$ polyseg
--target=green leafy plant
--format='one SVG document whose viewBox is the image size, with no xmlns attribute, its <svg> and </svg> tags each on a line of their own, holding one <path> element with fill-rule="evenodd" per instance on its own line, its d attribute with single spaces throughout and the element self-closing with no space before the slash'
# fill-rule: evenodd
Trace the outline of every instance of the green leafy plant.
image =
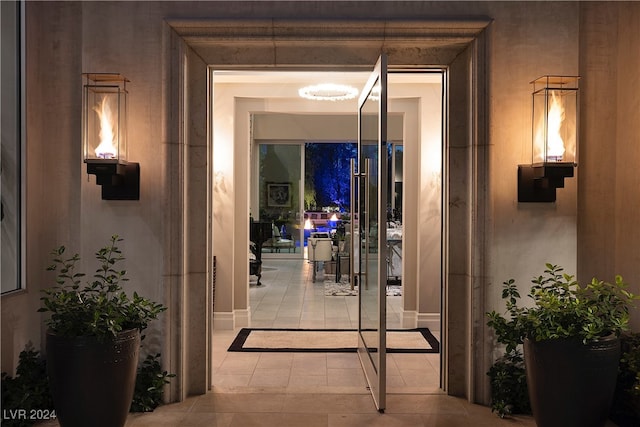
<svg viewBox="0 0 640 427">
<path fill-rule="evenodd" d="M 622 352 L 619 369 L 620 373 L 618 380 L 618 387 L 633 396 L 640 397 L 640 333 L 629 333 L 622 336 Z"/>
<path fill-rule="evenodd" d="M 582 286 L 575 280 L 574 276 L 563 273 L 563 268 L 552 264 L 546 264 L 544 274 L 532 280 L 533 285 L 528 296 L 535 302 L 533 307 L 522 307 L 517 304 L 520 298 L 514 279 L 505 282 L 502 296 L 506 303 L 508 318 L 494 311 L 488 313 L 489 320 L 488 325 L 495 330 L 498 341 L 507 345 L 507 352 L 523 342 L 524 338 L 540 341 L 549 339 L 578 338 L 587 343 L 611 334 L 618 336 L 629 329 L 629 309 L 638 297 L 627 290 L 628 285 L 624 282 L 621 276 L 616 276 L 613 284 L 594 278 L 588 285 Z"/>
<path fill-rule="evenodd" d="M 32 425 L 33 421 L 21 419 L 30 414 L 46 414 L 51 417 L 55 416 L 53 401 L 50 391 L 46 369 L 46 359 L 29 343 L 20 354 L 15 378 L 3 371 L 1 380 L 2 393 L 3 425 L 15 427 L 24 427 Z M 163 404 L 163 388 L 175 375 L 162 370 L 160 362 L 160 353 L 153 355 L 148 355 L 138 368 L 133 398 L 130 412 L 150 412 L 159 406 Z M 12 419 L 11 414 L 17 415 Z"/>
<path fill-rule="evenodd" d="M 628 334 L 623 340 L 623 352 L 621 360 L 621 372 L 628 374 L 628 389 L 631 394 L 640 397 L 640 333 L 635 333 L 633 334 Z"/>
<path fill-rule="evenodd" d="M 175 377 L 175 374 L 171 374 L 166 371 L 162 370 L 159 359 L 160 353 L 153 355 L 148 355 L 138 369 L 133 399 L 131 407 L 131 412 L 150 412 L 163 403 L 163 389 L 165 385 L 170 383 L 169 378 Z"/>
<path fill-rule="evenodd" d="M 585 286 L 581 286 L 572 275 L 565 274 L 562 267 L 547 263 L 543 274 L 533 279 L 528 297 L 532 299 L 534 304 L 530 308 L 519 305 L 521 297 L 515 281 L 511 279 L 503 283 L 502 297 L 506 302 L 506 315 L 494 311 L 487 313 L 489 326 L 494 330 L 497 341 L 505 347 L 505 354 L 496 361 L 487 374 L 491 377 L 492 409 L 501 417 L 514 413 L 528 413 L 530 409 L 521 349 L 525 337 L 536 341 L 574 338 L 586 343 L 593 342 L 603 337 L 613 334 L 618 336 L 629 329 L 629 309 L 638 297 L 627 290 L 627 285 L 620 276 L 616 276 L 613 284 L 595 279 Z"/>
<path fill-rule="evenodd" d="M 53 263 L 48 270 L 57 272 L 56 285 L 43 291 L 44 295 L 41 299 L 44 305 L 38 311 L 52 313 L 46 323 L 54 333 L 65 336 L 95 336 L 101 339 L 113 337 L 120 331 L 137 328 L 142 331 L 148 327 L 149 322 L 157 317 L 166 307 L 142 297 L 134 291 L 132 299 L 124 292 L 121 283 L 129 280 L 125 277 L 126 271 L 117 269 L 117 264 L 124 259 L 117 243 L 123 240 L 114 234 L 109 244 L 97 251 L 95 255 L 100 265 L 93 276 L 94 280 L 81 287 L 80 283 L 85 274 L 76 272 L 75 267 L 80 258 L 77 253 L 69 257 L 65 256 L 66 249 L 63 245 L 52 251 Z"/>
<path fill-rule="evenodd" d="M 310 210 L 317 205 L 316 198 L 316 193 L 315 189 L 307 188 L 305 188 L 304 197 L 305 210 Z"/>
<path fill-rule="evenodd" d="M 616 387 L 616 392 L 611 413 L 611 418 L 618 426 L 635 426 L 640 425 L 640 333 L 626 333 L 621 336 L 621 346 L 622 352 L 619 366 L 619 370 Z"/>
<path fill-rule="evenodd" d="M 523 356 L 521 352 L 517 349 L 510 352 L 506 353 L 495 362 L 489 370 L 487 374 L 490 378 L 490 382 L 492 393 L 492 401 L 491 403 L 492 411 L 495 412 L 502 418 L 508 415 L 517 414 L 527 414 L 531 413 L 531 407 L 527 387 L 526 375 Z"/>
<path fill-rule="evenodd" d="M 30 343 L 20 353 L 15 377 L 11 377 L 4 371 L 1 376 L 1 383 L 3 418 L 2 425 L 19 427 L 32 425 L 33 421 L 25 419 L 34 414 L 41 414 L 53 417 L 55 413 L 46 373 L 46 361 Z"/>
</svg>

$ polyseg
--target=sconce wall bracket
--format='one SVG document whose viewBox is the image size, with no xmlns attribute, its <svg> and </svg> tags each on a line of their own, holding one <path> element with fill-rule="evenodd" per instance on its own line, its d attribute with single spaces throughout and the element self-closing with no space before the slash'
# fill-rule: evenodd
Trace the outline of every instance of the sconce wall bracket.
<svg viewBox="0 0 640 427">
<path fill-rule="evenodd" d="M 574 176 L 575 163 L 539 163 L 541 164 L 523 165 L 518 165 L 518 202 L 556 202 L 556 188 L 564 188 L 564 179 L 570 177 Z"/>
<path fill-rule="evenodd" d="M 87 173 L 96 175 L 96 184 L 101 186 L 102 196 L 102 200 L 139 200 L 140 196 L 140 170 L 139 163 L 131 162 L 113 161 L 87 160 Z"/>
</svg>

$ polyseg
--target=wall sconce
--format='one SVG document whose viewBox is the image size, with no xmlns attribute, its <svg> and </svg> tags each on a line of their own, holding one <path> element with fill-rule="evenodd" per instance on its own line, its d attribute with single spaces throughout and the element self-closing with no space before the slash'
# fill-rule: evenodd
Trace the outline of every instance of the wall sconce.
<svg viewBox="0 0 640 427">
<path fill-rule="evenodd" d="M 518 202 L 556 202 L 556 188 L 564 188 L 564 178 L 573 177 L 576 164 L 578 106 L 577 97 L 579 76 L 543 76 L 531 82 L 533 86 L 532 101 L 532 164 L 518 165 Z"/>
<path fill-rule="evenodd" d="M 84 161 L 87 165 L 87 173 L 96 175 L 96 183 L 102 187 L 102 200 L 139 200 L 140 169 L 138 163 L 128 162 L 127 157 L 127 94 L 126 83 L 130 81 L 120 74 L 98 73 L 83 73 L 83 135 Z"/>
</svg>

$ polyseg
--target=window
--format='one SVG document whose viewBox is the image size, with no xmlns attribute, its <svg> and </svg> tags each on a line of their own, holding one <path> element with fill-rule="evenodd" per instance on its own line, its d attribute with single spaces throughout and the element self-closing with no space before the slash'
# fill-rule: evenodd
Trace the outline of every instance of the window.
<svg viewBox="0 0 640 427">
<path fill-rule="evenodd" d="M 23 107 L 22 98 L 23 91 L 22 72 L 23 56 L 22 52 L 23 2 L 1 1 L 0 5 L 1 41 L 0 84 L 1 103 L 0 110 L 0 187 L 1 233 L 0 237 L 1 279 L 1 292 L 4 293 L 16 290 L 21 288 L 22 242 L 22 139 L 23 135 L 22 128 Z"/>
</svg>

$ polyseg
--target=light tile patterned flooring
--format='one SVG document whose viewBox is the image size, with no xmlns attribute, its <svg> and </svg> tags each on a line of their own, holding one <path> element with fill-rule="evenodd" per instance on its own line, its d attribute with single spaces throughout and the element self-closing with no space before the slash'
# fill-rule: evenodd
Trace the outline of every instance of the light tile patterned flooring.
<svg viewBox="0 0 640 427">
<path fill-rule="evenodd" d="M 214 386 L 223 388 L 234 387 L 279 387 L 282 391 L 293 392 L 340 392 L 359 393 L 366 389 L 366 384 L 357 355 L 349 353 L 234 353 L 226 352 L 237 331 L 216 331 L 214 333 Z M 318 273 L 315 284 L 312 279 L 312 266 L 304 260 L 277 260 L 265 259 L 261 286 L 256 286 L 254 280 L 250 286 L 250 303 L 253 327 L 277 328 L 342 329 L 357 328 L 358 300 L 356 296 L 324 296 L 324 276 Z M 418 393 L 439 393 L 439 354 L 397 354 L 387 356 L 387 379 L 389 392 Z M 401 297 L 389 297 L 387 307 L 387 324 L 389 329 L 400 328 Z M 326 275 L 327 279 L 335 277 Z"/>
<path fill-rule="evenodd" d="M 501 420 L 486 407 L 469 403 L 462 399 L 444 395 L 439 388 L 439 356 L 431 354 L 390 354 L 388 358 L 388 392 L 386 409 L 383 414 L 376 411 L 356 355 L 335 353 L 235 353 L 226 351 L 237 331 L 215 330 L 213 335 L 214 389 L 205 395 L 188 398 L 183 402 L 161 406 L 152 413 L 130 415 L 126 425 L 133 427 L 181 427 L 196 426 L 227 427 L 422 427 L 536 426 L 531 416 Z M 313 284 L 309 264 L 300 260 L 267 260 L 261 287 L 250 285 L 250 302 L 253 327 L 296 328 L 355 328 L 357 324 L 357 297 L 325 297 L 321 278 Z M 390 297 L 388 307 L 388 328 L 400 328 L 400 297 Z M 45 425 L 58 425 L 54 422 Z"/>
</svg>

